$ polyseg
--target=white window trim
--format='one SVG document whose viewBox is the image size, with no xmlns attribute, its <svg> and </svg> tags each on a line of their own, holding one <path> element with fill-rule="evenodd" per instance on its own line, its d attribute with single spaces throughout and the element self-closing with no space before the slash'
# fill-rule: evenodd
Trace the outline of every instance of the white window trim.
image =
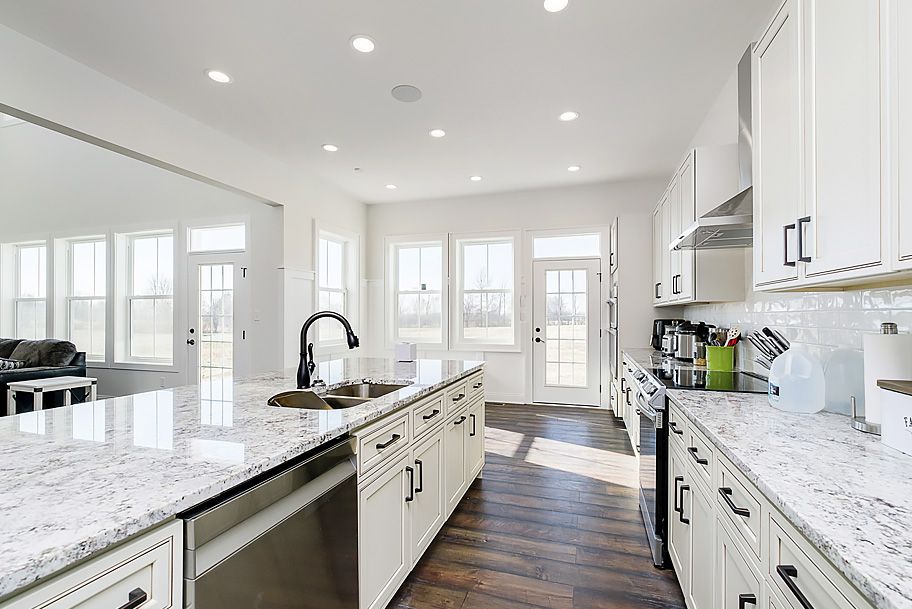
<svg viewBox="0 0 912 609">
<path fill-rule="evenodd" d="M 313 306 L 315 312 L 320 310 L 320 291 L 339 293 L 343 294 L 343 314 L 349 321 L 357 335 L 360 329 L 361 295 L 361 235 L 355 232 L 325 224 L 315 219 L 314 223 L 313 254 L 314 271 Z M 343 243 L 343 288 L 322 288 L 320 284 L 320 242 L 321 238 Z M 348 351 L 347 342 L 343 339 L 326 341 L 319 338 L 319 327 L 322 321 L 317 323 L 312 335 L 316 347 L 343 350 Z"/>
<path fill-rule="evenodd" d="M 398 286 L 398 263 L 397 248 L 433 245 L 439 244 L 441 248 L 441 343 L 416 343 L 417 348 L 425 350 L 448 350 L 449 343 L 449 235 L 445 233 L 398 236 L 385 237 L 384 245 L 386 297 L 386 347 L 391 348 L 400 341 L 398 322 L 398 297 L 400 293 Z"/>
<path fill-rule="evenodd" d="M 105 303 L 105 336 L 104 353 L 101 359 L 92 359 L 92 355 L 86 351 L 86 360 L 93 365 L 104 364 L 107 360 L 109 345 L 108 337 L 110 330 L 108 311 L 109 280 L 110 272 L 109 264 L 110 256 L 110 241 L 107 235 L 98 235 L 94 236 L 65 238 L 65 283 L 63 287 L 63 308 L 60 312 L 62 319 L 61 323 L 65 330 L 65 337 L 72 342 L 71 315 L 71 306 L 73 302 L 80 301 L 86 302 L 101 301 Z M 73 244 L 100 243 L 105 243 L 105 275 L 104 296 L 73 296 Z"/>
<path fill-rule="evenodd" d="M 45 338 L 53 335 L 49 305 L 51 292 L 52 294 L 50 276 L 53 267 L 50 257 L 51 251 L 47 240 L 21 242 L 13 244 L 14 251 L 13 270 L 12 326 L 13 334 L 19 335 L 19 326 L 18 313 L 20 303 L 38 303 L 43 302 L 45 306 Z M 21 249 L 45 247 L 45 273 L 44 297 L 21 297 Z"/>
<path fill-rule="evenodd" d="M 125 272 L 124 278 L 125 284 L 120 306 L 124 307 L 124 334 L 116 339 L 122 342 L 123 350 L 123 358 L 117 364 L 137 364 L 145 366 L 167 367 L 171 368 L 175 367 L 177 360 L 176 337 L 179 330 L 178 322 L 178 300 L 176 296 L 178 277 L 177 260 L 182 259 L 180 243 L 177 232 L 172 228 L 129 233 L 122 236 L 126 239 L 126 254 L 124 258 Z M 172 341 L 170 358 L 152 358 L 136 357 L 131 355 L 131 315 L 132 303 L 139 300 L 172 300 Z M 162 237 L 169 236 L 173 238 L 172 245 L 172 291 L 170 295 L 149 295 L 137 296 L 132 293 L 133 287 L 133 242 L 138 238 Z"/>
<path fill-rule="evenodd" d="M 457 351 L 521 352 L 520 338 L 521 332 L 520 306 L 522 282 L 522 231 L 503 231 L 450 234 L 450 275 L 455 283 L 455 288 L 451 292 L 450 306 L 452 312 L 450 349 Z M 511 344 L 464 340 L 463 329 L 461 310 L 465 291 L 462 284 L 463 276 L 461 265 L 461 243 L 471 243 L 502 242 L 511 239 L 513 247 L 513 275 L 512 298 L 513 320 L 513 340 Z M 493 290 L 500 294 L 503 290 Z"/>
</svg>

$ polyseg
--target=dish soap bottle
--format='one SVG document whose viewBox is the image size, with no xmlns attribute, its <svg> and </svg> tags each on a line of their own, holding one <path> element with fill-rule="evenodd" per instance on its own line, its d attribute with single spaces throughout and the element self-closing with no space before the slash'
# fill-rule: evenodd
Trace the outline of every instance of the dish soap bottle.
<svg viewBox="0 0 912 609">
<path fill-rule="evenodd" d="M 820 412 L 825 406 L 826 385 L 823 369 L 818 359 L 799 346 L 794 346 L 773 361 L 769 376 L 769 389 L 768 398 L 771 406 L 782 411 L 808 414 Z"/>
</svg>

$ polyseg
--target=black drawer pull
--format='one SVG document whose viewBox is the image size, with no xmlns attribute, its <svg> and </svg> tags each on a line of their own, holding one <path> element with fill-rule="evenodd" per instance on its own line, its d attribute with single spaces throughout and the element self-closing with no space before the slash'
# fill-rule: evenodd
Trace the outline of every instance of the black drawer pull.
<svg viewBox="0 0 912 609">
<path fill-rule="evenodd" d="M 410 502 L 414 500 L 415 496 L 415 489 L 414 482 L 415 484 L 414 469 L 411 467 L 406 465 L 405 470 L 409 475 L 409 494 L 405 498 L 405 502 Z"/>
<path fill-rule="evenodd" d="M 435 409 L 428 415 L 424 415 L 423 414 L 422 419 L 426 421 L 430 420 L 439 415 L 441 411 L 437 409 Z"/>
<path fill-rule="evenodd" d="M 418 486 L 415 490 L 415 493 L 419 493 L 423 492 L 423 461 L 416 459 L 415 464 L 418 469 Z"/>
<path fill-rule="evenodd" d="M 756 606 L 757 604 L 757 597 L 753 594 L 740 594 L 738 598 L 738 609 L 745 609 L 746 605 L 750 604 Z"/>
<path fill-rule="evenodd" d="M 720 487 L 719 492 L 732 512 L 737 515 L 746 518 L 750 518 L 750 510 L 746 508 L 737 507 L 731 498 L 733 492 L 731 488 L 725 487 Z"/>
<path fill-rule="evenodd" d="M 690 520 L 684 517 L 684 491 L 690 491 L 690 485 L 682 485 L 680 488 L 681 492 L 680 493 L 681 500 L 680 501 L 679 518 L 680 522 L 686 525 L 690 525 Z"/>
<path fill-rule="evenodd" d="M 691 455 L 696 461 L 700 465 L 708 465 L 708 460 L 697 456 L 698 451 L 697 447 L 688 447 L 688 451 Z"/>
<path fill-rule="evenodd" d="M 146 592 L 140 588 L 136 588 L 128 593 L 128 602 L 118 608 L 120 609 L 136 609 L 148 601 L 148 596 Z"/>
<path fill-rule="evenodd" d="M 482 382 L 479 382 L 473 385 L 473 389 L 478 389 L 484 386 Z"/>
<path fill-rule="evenodd" d="M 680 435 L 684 434 L 683 430 L 678 430 L 676 422 L 672 421 L 668 423 L 671 430 L 674 434 Z"/>
<path fill-rule="evenodd" d="M 385 449 L 399 441 L 402 437 L 398 434 L 393 434 L 390 440 L 385 443 L 379 443 L 375 446 L 377 450 L 381 450 Z"/>
<path fill-rule="evenodd" d="M 779 565 L 775 568 L 778 574 L 792 593 L 796 598 L 801 606 L 805 609 L 814 609 L 813 605 L 811 604 L 797 585 L 795 581 L 798 577 L 798 571 L 796 567 L 792 565 Z"/>
<path fill-rule="evenodd" d="M 680 513 L 682 509 L 678 502 L 678 494 L 679 492 L 678 487 L 678 483 L 684 481 L 684 476 L 676 476 L 674 479 L 674 497 L 673 495 L 674 505 L 673 510 Z"/>
<path fill-rule="evenodd" d="M 465 396 L 466 395 L 461 393 L 452 398 L 452 402 L 458 402 L 462 400 Z"/>
<path fill-rule="evenodd" d="M 470 435 L 470 437 L 474 437 L 476 434 L 476 415 L 474 414 L 469 414 L 472 424 Z"/>
<path fill-rule="evenodd" d="M 460 425 L 466 421 L 467 419 L 467 417 L 465 416 L 461 416 L 458 420 L 454 421 L 454 425 Z"/>
</svg>

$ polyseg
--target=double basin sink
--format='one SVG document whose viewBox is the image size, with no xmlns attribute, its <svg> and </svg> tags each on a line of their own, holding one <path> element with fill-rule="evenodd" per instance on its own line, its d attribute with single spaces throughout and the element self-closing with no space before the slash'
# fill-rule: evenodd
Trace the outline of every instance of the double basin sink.
<svg viewBox="0 0 912 609">
<path fill-rule="evenodd" d="M 279 393 L 271 397 L 266 403 L 271 406 L 317 410 L 332 410 L 350 408 L 406 387 L 406 385 L 394 384 L 366 383 L 359 383 L 346 385 L 327 391 L 324 395 L 319 395 L 310 390 L 296 390 Z"/>
</svg>

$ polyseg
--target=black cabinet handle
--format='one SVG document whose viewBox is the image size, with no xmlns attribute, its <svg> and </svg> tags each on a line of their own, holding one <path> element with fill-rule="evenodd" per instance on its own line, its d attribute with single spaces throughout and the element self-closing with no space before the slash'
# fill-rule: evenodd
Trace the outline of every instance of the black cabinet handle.
<svg viewBox="0 0 912 609">
<path fill-rule="evenodd" d="M 195 345 L 195 340 L 193 339 L 188 339 L 186 342 L 187 344 L 191 346 Z"/>
<path fill-rule="evenodd" d="M 756 606 L 757 604 L 757 597 L 753 594 L 740 594 L 738 598 L 738 609 L 745 609 L 746 605 L 750 604 Z"/>
<path fill-rule="evenodd" d="M 416 459 L 415 464 L 418 469 L 418 486 L 415 490 L 415 493 L 419 493 L 423 492 L 423 461 Z"/>
<path fill-rule="evenodd" d="M 136 588 L 128 593 L 128 602 L 117 609 L 135 609 L 139 607 L 148 600 L 148 596 L 146 592 L 140 588 Z"/>
<path fill-rule="evenodd" d="M 797 221 L 798 245 L 798 261 L 807 263 L 812 261 L 811 256 L 804 256 L 804 245 L 805 247 L 803 224 L 810 224 L 811 220 L 810 215 L 802 218 Z"/>
<path fill-rule="evenodd" d="M 456 396 L 452 398 L 452 402 L 458 402 L 462 400 L 465 396 L 466 395 L 461 393 Z"/>
<path fill-rule="evenodd" d="M 535 344 L 536 343 L 540 343 L 544 341 L 540 338 L 541 337 L 536 336 L 534 339 Z"/>
<path fill-rule="evenodd" d="M 684 517 L 684 492 L 690 491 L 690 485 L 682 485 L 680 488 L 680 501 L 679 518 L 680 522 L 686 525 L 690 525 L 690 519 Z"/>
<path fill-rule="evenodd" d="M 469 416 L 471 420 L 472 424 L 470 435 L 470 437 L 474 437 L 476 434 L 476 415 L 474 414 L 470 414 Z"/>
<path fill-rule="evenodd" d="M 698 451 L 697 447 L 688 447 L 688 451 L 695 460 L 699 465 L 708 465 L 708 460 L 703 458 L 698 457 Z"/>
<path fill-rule="evenodd" d="M 415 480 L 414 475 L 414 470 L 411 466 L 406 466 L 405 470 L 409 475 L 409 493 L 405 499 L 406 502 L 410 502 L 414 500 L 415 496 L 415 489 L 414 484 Z"/>
<path fill-rule="evenodd" d="M 399 441 L 402 437 L 398 434 L 393 434 L 390 440 L 385 443 L 379 443 L 375 446 L 377 450 L 381 450 L 385 449 Z"/>
<path fill-rule="evenodd" d="M 467 417 L 465 416 L 461 416 L 458 421 L 454 421 L 454 425 L 460 425 L 464 423 L 467 419 Z"/>
<path fill-rule="evenodd" d="M 680 293 L 677 286 L 678 279 L 681 275 L 674 275 L 672 279 L 672 291 L 673 295 L 676 295 Z"/>
<path fill-rule="evenodd" d="M 484 386 L 482 382 L 479 382 L 473 385 L 473 389 L 478 389 Z"/>
<path fill-rule="evenodd" d="M 795 581 L 798 577 L 798 571 L 796 567 L 792 565 L 778 565 L 776 568 L 777 573 L 804 609 L 815 609 L 800 589 Z"/>
<path fill-rule="evenodd" d="M 783 240 L 784 246 L 783 251 L 784 253 L 783 266 L 794 267 L 798 264 L 795 262 L 790 262 L 788 259 L 788 231 L 796 229 L 796 224 L 788 224 L 783 226 Z"/>
<path fill-rule="evenodd" d="M 681 513 L 682 508 L 679 504 L 678 500 L 679 494 L 678 483 L 684 481 L 684 476 L 676 476 L 674 479 L 674 491 L 673 500 L 674 504 L 673 511 Z"/>
<path fill-rule="evenodd" d="M 439 415 L 441 411 L 437 409 L 435 409 L 428 415 L 424 415 L 423 414 L 422 419 L 426 421 L 430 420 Z"/>
<path fill-rule="evenodd" d="M 660 290 L 662 284 L 660 282 L 655 284 L 655 299 L 661 299 Z"/>
<path fill-rule="evenodd" d="M 682 435 L 684 434 L 683 430 L 678 430 L 676 422 L 672 421 L 670 422 L 669 423 L 669 427 L 674 434 L 678 435 Z"/>
<path fill-rule="evenodd" d="M 736 506 L 731 497 L 733 492 L 731 488 L 725 487 L 720 487 L 719 492 L 732 512 L 737 515 L 746 518 L 750 518 L 750 511 L 749 509 Z"/>
</svg>

